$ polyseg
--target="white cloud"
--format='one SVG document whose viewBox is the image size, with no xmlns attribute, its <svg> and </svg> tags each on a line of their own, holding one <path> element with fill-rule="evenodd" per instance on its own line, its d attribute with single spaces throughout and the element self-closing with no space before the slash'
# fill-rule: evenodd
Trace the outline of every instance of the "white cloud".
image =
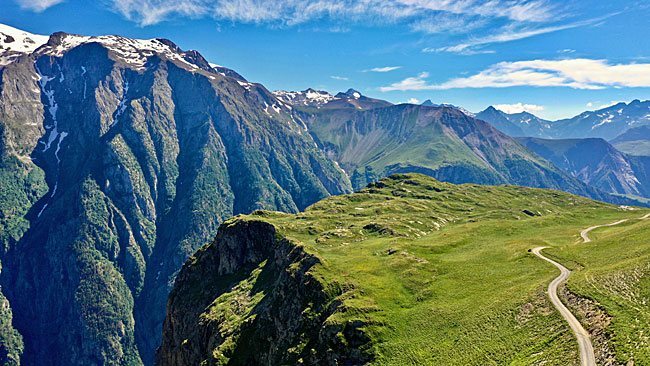
<svg viewBox="0 0 650 366">
<path fill-rule="evenodd" d="M 553 87 L 568 87 L 576 89 L 602 89 L 610 87 L 650 87 L 650 64 L 635 63 L 627 64 L 611 64 L 606 60 L 578 59 L 567 59 L 563 60 L 538 60 L 511 62 L 502 62 L 492 66 L 487 69 L 469 77 L 458 78 L 439 84 L 428 84 L 425 79 L 429 76 L 425 71 L 416 77 L 411 77 L 391 85 L 379 88 L 381 91 L 404 90 L 440 90 L 458 88 L 500 88 L 518 86 Z"/>
<path fill-rule="evenodd" d="M 367 70 L 363 70 L 362 72 L 366 72 L 370 71 L 375 72 L 379 72 L 383 73 L 399 69 L 402 67 L 400 66 L 388 66 L 386 67 L 378 67 Z"/>
<path fill-rule="evenodd" d="M 330 76 L 332 79 L 344 81 L 350 80 L 346 77 L 338 76 Z"/>
<path fill-rule="evenodd" d="M 478 17 L 474 16 L 470 17 L 462 15 L 440 12 L 440 13 L 417 20 L 410 24 L 411 30 L 428 34 L 446 33 L 449 34 L 465 33 L 469 31 L 487 25 L 487 17 Z"/>
<path fill-rule="evenodd" d="M 590 108 L 593 107 L 593 103 L 591 102 L 590 102 L 586 104 L 586 107 Z"/>
<path fill-rule="evenodd" d="M 517 21 L 531 21 L 536 22 L 548 20 L 553 16 L 554 7 L 548 4 L 548 2 L 543 0 L 518 0 L 510 1 L 488 0 L 481 1 L 477 0 L 460 0 L 456 1 L 444 0 L 397 0 L 398 2 L 422 9 L 426 9 L 436 11 L 444 11 L 456 14 L 462 14 L 506 18 Z"/>
<path fill-rule="evenodd" d="M 60 3 L 65 0 L 16 0 L 20 7 L 24 9 L 28 9 L 37 12 L 41 12 L 45 10 L 50 7 Z"/>
<path fill-rule="evenodd" d="M 626 103 L 623 101 L 609 101 L 611 102 L 600 105 L 597 109 L 598 110 L 610 107 L 620 103 Z"/>
<path fill-rule="evenodd" d="M 176 16 L 189 17 L 211 17 L 215 19 L 246 23 L 273 23 L 291 26 L 312 20 L 326 18 L 376 24 L 405 21 L 412 26 L 413 30 L 433 33 L 456 29 L 463 26 L 470 30 L 472 24 L 481 24 L 482 18 L 497 19 L 505 19 L 516 22 L 537 22 L 551 20 L 556 9 L 545 0 L 319 0 L 315 1 L 311 0 L 111 0 L 115 10 L 129 19 L 144 25 L 154 24 Z"/>
<path fill-rule="evenodd" d="M 410 77 L 386 87 L 380 87 L 379 89 L 383 92 L 399 90 L 403 91 L 410 90 L 421 90 L 434 89 L 435 85 L 428 85 L 424 79 L 428 77 L 429 73 L 425 72 L 421 72 L 417 77 Z"/>
<path fill-rule="evenodd" d="M 545 107 L 532 104 L 524 104 L 520 102 L 515 104 L 504 104 L 494 105 L 493 107 L 504 112 L 509 114 L 526 112 L 531 113 L 540 112 L 544 110 Z"/>
<path fill-rule="evenodd" d="M 577 52 L 576 51 L 575 49 L 567 49 L 569 48 L 566 49 L 558 50 L 557 53 L 563 53 L 565 54 L 570 53 L 568 54 L 573 53 Z"/>
<path fill-rule="evenodd" d="M 614 13 L 603 17 L 561 25 L 536 28 L 530 28 L 527 26 L 522 27 L 520 24 L 514 23 L 504 27 L 502 32 L 482 37 L 471 38 L 459 44 L 452 46 L 448 46 L 436 48 L 424 48 L 422 52 L 448 52 L 472 55 L 471 54 L 490 52 L 491 51 L 480 51 L 476 49 L 491 44 L 509 42 L 528 38 L 539 35 L 551 33 L 574 28 L 595 24 L 619 13 Z"/>
<path fill-rule="evenodd" d="M 405 103 L 414 104 L 418 104 L 421 102 L 417 99 L 415 98 L 411 98 Z"/>
<path fill-rule="evenodd" d="M 558 31 L 574 27 L 576 26 L 565 25 L 565 26 L 546 27 L 537 29 L 516 31 L 507 31 L 503 33 L 491 35 L 483 37 L 471 39 L 463 43 L 454 46 L 450 46 L 433 49 L 431 48 L 426 48 L 422 50 L 425 52 L 446 52 L 463 53 L 469 51 L 471 52 L 473 47 L 497 43 L 501 43 L 528 38 L 534 36 Z"/>
</svg>

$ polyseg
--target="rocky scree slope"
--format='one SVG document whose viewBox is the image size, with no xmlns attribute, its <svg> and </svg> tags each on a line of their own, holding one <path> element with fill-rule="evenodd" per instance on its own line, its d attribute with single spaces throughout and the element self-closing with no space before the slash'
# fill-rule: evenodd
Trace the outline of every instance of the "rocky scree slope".
<svg viewBox="0 0 650 366">
<path fill-rule="evenodd" d="M 2 256 L 1 290 L 9 302 L 0 297 L 5 314 L 13 314 L 13 326 L 0 323 L 0 358 L 21 357 L 22 364 L 151 364 L 159 344 L 166 299 L 175 277 L 185 260 L 216 233 L 219 223 L 230 216 L 263 208 L 294 213 L 331 194 L 350 193 L 348 176 L 320 151 L 302 123 L 293 118 L 292 107 L 280 101 L 260 85 L 211 66 L 195 51 L 184 52 L 167 39 L 135 40 L 116 36 L 86 37 L 57 32 L 32 51 L 15 53 L 0 68 L 0 183 L 0 225 Z"/>
</svg>

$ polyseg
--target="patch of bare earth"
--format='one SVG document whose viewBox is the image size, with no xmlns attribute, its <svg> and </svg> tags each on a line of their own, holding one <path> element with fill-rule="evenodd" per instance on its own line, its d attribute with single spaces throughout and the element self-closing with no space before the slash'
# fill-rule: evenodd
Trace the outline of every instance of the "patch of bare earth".
<svg viewBox="0 0 650 366">
<path fill-rule="evenodd" d="M 610 336 L 607 332 L 607 328 L 611 322 L 612 318 L 603 310 L 598 307 L 596 302 L 587 298 L 577 296 L 568 290 L 566 285 L 560 286 L 559 295 L 561 299 L 578 319 L 585 329 L 589 332 L 592 342 L 596 359 L 598 365 L 608 366 L 619 365 L 616 361 L 616 358 L 608 342 Z M 627 366 L 632 366 L 633 364 Z"/>
</svg>

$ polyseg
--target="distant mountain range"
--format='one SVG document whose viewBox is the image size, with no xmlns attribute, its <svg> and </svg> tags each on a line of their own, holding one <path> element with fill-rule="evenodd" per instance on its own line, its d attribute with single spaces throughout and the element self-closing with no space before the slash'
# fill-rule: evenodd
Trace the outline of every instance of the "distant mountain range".
<svg viewBox="0 0 650 366">
<path fill-rule="evenodd" d="M 381 107 L 391 106 L 392 103 L 382 100 L 366 97 L 356 90 L 352 89 L 332 95 L 325 91 L 318 91 L 310 88 L 306 90 L 296 92 L 276 91 L 272 93 L 279 99 L 294 106 L 301 107 L 321 109 L 356 109 L 363 110 Z"/>
<path fill-rule="evenodd" d="M 461 107 L 453 105 L 454 104 L 445 103 L 437 104 L 433 103 L 430 99 L 428 99 L 421 103 L 422 106 L 433 107 L 447 107 L 456 109 L 460 111 L 468 116 L 473 117 L 475 117 L 475 114 Z"/>
<path fill-rule="evenodd" d="M 491 124 L 496 128 L 509 135 L 517 137 L 522 136 L 530 136 L 550 138 L 553 133 L 551 132 L 552 126 L 552 122 L 541 119 L 531 113 L 525 112 L 509 114 L 490 106 L 490 107 L 474 116 Z"/>
<path fill-rule="evenodd" d="M 631 155 L 650 156 L 650 125 L 632 128 L 610 141 L 617 149 Z"/>
<path fill-rule="evenodd" d="M 611 193 L 636 196 L 650 198 L 650 156 L 631 156 L 619 151 L 605 140 L 598 138 L 574 139 L 555 139 L 555 140 L 524 137 L 517 140 L 541 156 L 568 172 L 573 176 L 590 185 Z"/>
<path fill-rule="evenodd" d="M 635 100 L 627 104 L 622 102 L 596 111 L 588 111 L 569 119 L 558 120 L 553 122 L 541 119 L 527 112 L 509 114 L 491 107 L 477 114 L 476 117 L 490 123 L 503 132 L 513 136 L 526 136 L 544 138 L 583 138 L 587 137 L 602 138 L 610 141 L 630 129 L 650 124 L 650 101 L 643 101 Z"/>
</svg>

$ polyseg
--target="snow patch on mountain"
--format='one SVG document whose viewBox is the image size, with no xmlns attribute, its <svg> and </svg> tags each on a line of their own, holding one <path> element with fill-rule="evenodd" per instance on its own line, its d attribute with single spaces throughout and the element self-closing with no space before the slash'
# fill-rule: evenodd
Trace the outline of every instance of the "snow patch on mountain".
<svg viewBox="0 0 650 366">
<path fill-rule="evenodd" d="M 32 34 L 0 23 L 0 66 L 4 66 L 9 64 L 14 61 L 23 54 L 29 54 L 33 52 L 38 48 L 47 43 L 49 36 Z"/>
<path fill-rule="evenodd" d="M 288 104 L 319 108 L 328 103 L 334 100 L 340 99 L 333 96 L 329 93 L 325 91 L 320 91 L 309 88 L 309 89 L 302 91 L 291 91 L 289 92 L 281 90 L 275 91 L 273 93 L 278 99 Z"/>
</svg>

